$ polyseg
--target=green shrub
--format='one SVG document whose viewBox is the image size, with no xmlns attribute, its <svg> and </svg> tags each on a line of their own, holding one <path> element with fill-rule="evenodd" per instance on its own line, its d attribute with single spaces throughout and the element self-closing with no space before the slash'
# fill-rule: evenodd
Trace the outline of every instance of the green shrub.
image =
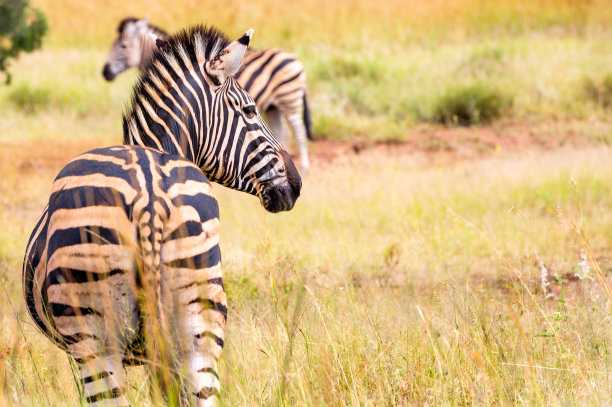
<svg viewBox="0 0 612 407">
<path fill-rule="evenodd" d="M 587 78 L 583 80 L 582 87 L 583 93 L 587 99 L 605 108 L 612 107 L 612 73 L 608 73 L 601 81 L 596 82 L 591 78 Z"/>
<path fill-rule="evenodd" d="M 8 64 L 10 60 L 16 58 L 21 51 L 30 52 L 41 47 L 42 43 L 42 39 L 47 30 L 47 24 L 45 16 L 38 10 L 29 8 L 28 1 L 20 0 L 0 0 L 0 72 L 3 72 L 6 78 L 5 81 L 8 84 L 11 80 L 11 76 L 8 70 Z"/>
<path fill-rule="evenodd" d="M 26 83 L 13 87 L 8 95 L 9 101 L 19 109 L 29 114 L 31 114 L 48 107 L 51 102 L 51 93 L 48 88 L 38 87 L 32 87 Z"/>
<path fill-rule="evenodd" d="M 503 72 L 507 73 L 508 66 L 504 61 L 504 53 L 501 48 L 487 45 L 476 47 L 464 61 L 457 67 L 456 72 L 457 74 L 475 78 L 485 78 L 500 74 Z"/>
<path fill-rule="evenodd" d="M 479 83 L 466 85 L 449 88 L 434 104 L 432 119 L 434 122 L 448 125 L 456 125 L 469 126 L 479 124 L 484 124 L 500 117 L 507 109 L 511 103 L 511 98 L 507 95 L 494 87 Z"/>
</svg>

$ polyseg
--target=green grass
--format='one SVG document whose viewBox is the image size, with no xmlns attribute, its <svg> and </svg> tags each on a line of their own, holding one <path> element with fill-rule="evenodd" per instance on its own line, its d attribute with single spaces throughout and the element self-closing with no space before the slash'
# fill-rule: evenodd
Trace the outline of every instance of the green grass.
<svg viewBox="0 0 612 407">
<path fill-rule="evenodd" d="M 608 108 L 612 107 L 612 73 L 607 73 L 601 80 L 596 82 L 591 78 L 584 78 L 583 84 L 584 96 L 597 105 L 601 106 L 603 108 Z"/>
<path fill-rule="evenodd" d="M 110 85 L 101 79 L 101 69 L 114 36 L 117 22 L 127 15 L 141 15 L 145 9 L 151 21 L 172 31 L 194 22 L 215 22 L 235 37 L 252 25 L 256 30 L 253 45 L 260 48 L 278 46 L 294 52 L 305 63 L 315 135 L 322 139 L 408 140 L 410 127 L 421 122 L 456 123 L 445 112 L 450 97 L 455 108 L 465 107 L 469 110 L 467 124 L 482 124 L 479 109 L 471 107 L 476 99 L 493 106 L 512 104 L 511 108 L 493 109 L 492 120 L 519 121 L 526 117 L 542 121 L 608 119 L 610 106 L 606 101 L 605 78 L 611 75 L 612 48 L 608 40 L 610 8 L 602 0 L 585 4 L 569 1 L 516 2 L 502 1 L 495 5 L 475 0 L 462 0 L 453 4 L 425 5 L 410 1 L 410 8 L 398 0 L 381 5 L 370 0 L 341 2 L 331 7 L 318 0 L 280 7 L 278 20 L 269 21 L 263 5 L 245 15 L 232 11 L 238 4 L 233 2 L 204 11 L 188 3 L 172 7 L 174 13 L 167 13 L 167 6 L 111 2 L 104 7 L 93 2 L 76 12 L 69 1 L 62 8 L 45 0 L 33 2 L 48 14 L 51 30 L 42 51 L 24 56 L 13 65 L 14 83 L 12 91 L 0 87 L 0 105 L 36 117 L 36 113 L 55 112 L 101 117 L 118 116 L 129 97 L 129 91 L 136 74 L 126 74 Z M 316 15 L 318 30 L 311 30 Z M 279 7 L 270 0 L 269 7 Z M 87 17 L 96 15 L 95 23 Z"/>
<path fill-rule="evenodd" d="M 432 120 L 439 123 L 449 125 L 462 125 L 467 126 L 481 124 L 487 124 L 502 116 L 511 104 L 511 98 L 504 94 L 500 91 L 481 82 L 473 84 L 449 89 L 435 104 Z"/>
</svg>

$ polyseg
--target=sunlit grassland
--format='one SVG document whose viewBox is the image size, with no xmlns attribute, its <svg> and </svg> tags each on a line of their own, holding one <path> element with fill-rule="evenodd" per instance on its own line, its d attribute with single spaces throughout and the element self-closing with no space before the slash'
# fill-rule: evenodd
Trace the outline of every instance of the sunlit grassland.
<svg viewBox="0 0 612 407">
<path fill-rule="evenodd" d="M 575 222 L 584 232 L 609 288 L 610 283 L 612 228 L 609 147 L 494 157 L 486 160 L 433 166 L 420 156 L 349 156 L 331 165 L 314 169 L 305 179 L 302 196 L 292 213 L 267 215 L 254 198 L 216 186 L 221 210 L 221 242 L 229 310 L 226 347 L 220 369 L 225 405 L 418 405 L 499 404 L 556 405 L 561 404 L 606 405 L 612 393 L 610 378 L 610 300 L 601 284 L 592 279 L 575 280 L 585 242 L 559 219 L 559 211 Z M 0 233 L 2 293 L 0 380 L 4 399 L 10 403 L 74 405 L 78 393 L 65 355 L 34 329 L 26 313 L 21 295 L 20 268 L 26 238 L 48 195 L 51 177 L 62 164 L 62 156 L 43 151 L 33 159 L 16 153 L 12 144 L 2 164 L 2 229 Z M 146 402 L 148 390 L 143 368 L 131 368 L 130 395 L 137 405 Z M 551 299 L 541 288 L 539 261 L 549 270 Z M 62 150 L 74 156 L 75 145 L 67 142 Z M 591 262 L 590 277 L 596 277 L 595 263 Z"/>
<path fill-rule="evenodd" d="M 51 182 L 61 167 L 88 148 L 121 143 L 121 112 L 128 101 L 136 72 L 127 73 L 109 85 L 100 73 L 118 21 L 127 15 L 148 16 L 150 21 L 172 31 L 193 22 L 215 22 L 234 38 L 253 26 L 255 47 L 279 46 L 295 52 L 306 66 L 315 134 L 321 139 L 410 139 L 414 124 L 435 120 L 436 110 L 451 95 L 493 90 L 508 102 L 495 128 L 518 123 L 536 133 L 551 122 L 552 132 L 567 132 L 586 141 L 580 148 L 545 151 L 531 149 L 500 153 L 475 162 L 453 162 L 421 155 L 386 154 L 374 151 L 342 157 L 325 165 L 319 161 L 305 178 L 302 194 L 291 213 L 268 215 L 254 198 L 215 185 L 221 208 L 221 244 L 229 309 L 226 344 L 219 368 L 225 405 L 371 405 L 610 405 L 612 390 L 610 343 L 612 337 L 611 300 L 604 288 L 612 286 L 612 164 L 610 157 L 610 108 L 602 94 L 593 99 L 588 93 L 612 75 L 611 8 L 608 1 L 420 1 L 412 0 L 323 2 L 318 0 L 290 3 L 279 0 L 252 3 L 230 1 L 207 4 L 197 1 L 172 2 L 33 0 L 48 15 L 51 31 L 43 49 L 12 64 L 13 84 L 0 90 L 0 405 L 77 405 L 79 393 L 66 356 L 33 327 L 21 295 L 21 263 L 28 237 L 49 195 Z M 129 395 L 135 405 L 150 405 L 145 369 L 131 368 Z M 575 279 L 585 268 L 583 256 L 591 255 L 589 279 Z M 575 221 L 588 243 L 567 224 Z M 543 266 L 549 275 L 542 285 Z"/>
</svg>

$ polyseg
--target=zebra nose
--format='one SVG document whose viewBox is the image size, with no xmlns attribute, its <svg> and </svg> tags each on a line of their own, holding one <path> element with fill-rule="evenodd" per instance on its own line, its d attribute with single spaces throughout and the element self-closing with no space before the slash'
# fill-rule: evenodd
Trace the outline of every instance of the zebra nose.
<svg viewBox="0 0 612 407">
<path fill-rule="evenodd" d="M 296 180 L 293 181 L 295 182 L 290 183 L 292 188 L 293 194 L 296 200 L 300 195 L 302 184 L 301 177 L 297 176 L 300 177 Z"/>
<path fill-rule="evenodd" d="M 102 73 L 104 77 L 107 81 L 111 81 L 114 79 L 115 75 L 111 72 L 110 67 L 110 63 L 109 65 L 108 63 L 104 65 L 103 71 Z"/>
<path fill-rule="evenodd" d="M 284 149 L 281 153 L 285 166 L 287 176 L 287 180 L 290 187 L 290 198 L 295 202 L 300 195 L 302 184 L 301 178 L 297 169 L 290 156 Z"/>
</svg>

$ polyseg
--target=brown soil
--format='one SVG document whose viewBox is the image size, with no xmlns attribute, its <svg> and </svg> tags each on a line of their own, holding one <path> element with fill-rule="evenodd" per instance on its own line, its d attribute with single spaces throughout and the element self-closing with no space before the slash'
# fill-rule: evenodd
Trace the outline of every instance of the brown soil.
<svg viewBox="0 0 612 407">
<path fill-rule="evenodd" d="M 342 141 L 319 140 L 309 143 L 309 151 L 314 166 L 329 164 L 342 157 L 372 153 L 395 155 L 423 154 L 435 161 L 451 161 L 476 159 L 498 154 L 536 148 L 544 150 L 549 150 L 569 145 L 577 147 L 611 142 L 612 123 L 594 122 L 558 122 L 533 124 L 523 123 L 508 123 L 500 125 L 468 128 L 462 127 L 452 128 L 428 125 L 421 125 L 408 130 L 409 136 L 404 140 L 393 140 L 371 141 L 366 140 Z"/>
</svg>

